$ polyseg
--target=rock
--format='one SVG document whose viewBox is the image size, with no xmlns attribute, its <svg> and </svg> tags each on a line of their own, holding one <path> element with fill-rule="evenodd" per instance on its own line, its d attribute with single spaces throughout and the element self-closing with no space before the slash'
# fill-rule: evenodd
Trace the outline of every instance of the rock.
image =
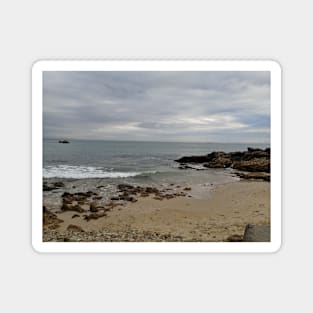
<svg viewBox="0 0 313 313">
<path fill-rule="evenodd" d="M 182 164 L 177 168 L 182 169 L 191 169 L 194 168 L 186 164 Z"/>
<path fill-rule="evenodd" d="M 243 238 L 243 236 L 235 234 L 236 235 L 232 235 L 227 238 L 226 241 L 231 242 L 241 242 Z"/>
<path fill-rule="evenodd" d="M 62 208 L 61 206 L 61 211 L 70 211 L 71 209 L 71 207 L 67 204 L 63 203 Z"/>
<path fill-rule="evenodd" d="M 175 161 L 179 163 L 204 163 L 208 161 L 208 157 L 206 156 L 187 156 L 176 160 Z"/>
<path fill-rule="evenodd" d="M 236 172 L 236 175 L 240 177 L 241 178 L 251 180 L 259 180 L 270 181 L 270 175 L 269 173 L 261 172 Z"/>
<path fill-rule="evenodd" d="M 91 202 L 90 205 L 89 210 L 92 212 L 97 212 L 98 211 L 97 207 L 97 203 L 95 202 Z"/>
<path fill-rule="evenodd" d="M 72 194 L 68 192 L 64 192 L 62 195 L 62 198 L 67 197 L 73 196 L 72 195 Z"/>
<path fill-rule="evenodd" d="M 121 199 L 120 198 L 116 196 L 109 198 L 113 201 L 117 201 Z"/>
<path fill-rule="evenodd" d="M 127 184 L 120 184 L 116 187 L 121 191 L 128 191 L 133 189 L 135 188 L 131 185 Z"/>
<path fill-rule="evenodd" d="M 84 219 L 88 221 L 92 219 L 97 219 L 101 217 L 106 216 L 106 213 L 104 212 L 100 212 L 98 213 L 92 213 L 88 215 L 86 215 L 85 214 Z"/>
<path fill-rule="evenodd" d="M 78 217 L 80 217 L 80 215 L 76 214 L 75 213 L 72 217 L 72 219 Z"/>
<path fill-rule="evenodd" d="M 63 200 L 63 204 L 69 205 L 72 204 L 72 199 L 70 199 L 64 198 Z"/>
<path fill-rule="evenodd" d="M 57 215 L 48 210 L 44 205 L 43 208 L 43 226 L 58 224 L 64 222 L 64 221 L 58 218 Z"/>
<path fill-rule="evenodd" d="M 76 225 L 70 224 L 67 228 L 68 231 L 75 232 L 84 232 L 84 231 L 81 227 Z"/>
<path fill-rule="evenodd" d="M 64 184 L 60 182 L 60 183 L 57 182 L 51 185 L 48 185 L 47 182 L 44 182 L 43 185 L 43 191 L 51 191 L 64 187 Z"/>
<path fill-rule="evenodd" d="M 248 224 L 245 229 L 243 239 L 244 242 L 270 242 L 270 226 L 268 225 L 254 225 Z"/>
<path fill-rule="evenodd" d="M 270 160 L 265 158 L 257 158 L 246 161 L 240 161 L 234 162 L 233 167 L 235 169 L 250 172 L 265 172 L 270 173 Z"/>
<path fill-rule="evenodd" d="M 139 195 L 142 197 L 148 197 L 149 195 L 149 193 L 143 192 Z"/>
<path fill-rule="evenodd" d="M 56 189 L 56 188 L 49 186 L 45 184 L 43 186 L 43 191 L 51 191 Z"/>
<path fill-rule="evenodd" d="M 81 205 L 77 205 L 71 206 L 67 204 L 63 203 L 62 208 L 61 206 L 61 211 L 65 212 L 66 211 L 75 211 L 80 213 L 84 212 L 84 209 L 79 206 Z"/>
<path fill-rule="evenodd" d="M 186 191 L 190 191 L 191 189 L 191 187 L 185 187 L 184 190 Z"/>
<path fill-rule="evenodd" d="M 70 142 L 66 140 L 59 140 L 59 143 L 66 144 L 68 144 Z"/>
<path fill-rule="evenodd" d="M 76 205 L 72 207 L 72 210 L 77 212 L 82 213 L 86 211 L 79 205 Z"/>
<path fill-rule="evenodd" d="M 248 148 L 247 151 L 241 152 L 232 152 L 228 153 L 222 152 L 213 152 L 207 155 L 201 156 L 193 156 L 183 157 L 175 161 L 181 164 L 179 167 L 181 169 L 191 168 L 186 163 L 199 163 L 208 168 L 226 168 L 231 167 L 240 170 L 250 172 L 263 172 L 270 173 L 270 148 L 264 149 Z"/>
<path fill-rule="evenodd" d="M 158 196 L 154 196 L 156 197 L 153 197 L 153 199 L 158 200 L 163 200 L 163 198 Z"/>
<path fill-rule="evenodd" d="M 92 199 L 99 200 L 100 200 L 104 197 L 100 196 L 97 196 Z"/>
</svg>

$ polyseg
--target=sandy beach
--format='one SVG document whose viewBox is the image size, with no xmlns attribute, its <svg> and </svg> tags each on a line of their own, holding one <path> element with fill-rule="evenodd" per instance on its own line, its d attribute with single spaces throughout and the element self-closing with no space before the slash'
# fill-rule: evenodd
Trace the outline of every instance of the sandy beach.
<svg viewBox="0 0 313 313">
<path fill-rule="evenodd" d="M 53 214 L 60 222 L 47 224 L 44 228 L 44 241 L 204 241 L 209 242 L 238 240 L 242 238 L 246 224 L 270 225 L 270 183 L 263 181 L 254 181 L 242 180 L 216 186 L 206 191 L 205 186 L 200 190 L 191 186 L 176 186 L 175 192 L 179 195 L 168 199 L 163 197 L 150 195 L 139 196 L 133 201 L 126 201 L 121 204 L 117 203 L 101 217 L 94 219 L 86 219 L 86 214 L 77 212 L 54 210 Z"/>
</svg>

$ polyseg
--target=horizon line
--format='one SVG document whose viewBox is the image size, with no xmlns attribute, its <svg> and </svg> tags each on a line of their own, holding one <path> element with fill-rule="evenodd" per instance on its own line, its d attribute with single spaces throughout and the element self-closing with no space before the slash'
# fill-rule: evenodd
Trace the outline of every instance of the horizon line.
<svg viewBox="0 0 313 313">
<path fill-rule="evenodd" d="M 254 141 L 248 142 L 228 142 L 208 141 L 170 141 L 150 140 L 129 140 L 109 139 L 92 139 L 72 138 L 54 138 L 51 137 L 47 138 L 43 138 L 43 140 L 53 140 L 60 141 L 58 140 L 78 141 L 98 141 L 119 142 L 142 142 L 169 143 L 189 143 L 210 144 L 263 144 L 270 145 L 270 142 L 252 142 Z"/>
</svg>

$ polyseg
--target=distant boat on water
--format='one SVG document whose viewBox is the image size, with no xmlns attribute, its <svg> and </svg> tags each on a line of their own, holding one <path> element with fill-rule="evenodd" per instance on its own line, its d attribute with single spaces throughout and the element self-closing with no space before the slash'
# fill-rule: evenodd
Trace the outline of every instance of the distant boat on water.
<svg viewBox="0 0 313 313">
<path fill-rule="evenodd" d="M 59 140 L 59 143 L 68 144 L 69 142 L 70 141 L 64 140 Z"/>
</svg>

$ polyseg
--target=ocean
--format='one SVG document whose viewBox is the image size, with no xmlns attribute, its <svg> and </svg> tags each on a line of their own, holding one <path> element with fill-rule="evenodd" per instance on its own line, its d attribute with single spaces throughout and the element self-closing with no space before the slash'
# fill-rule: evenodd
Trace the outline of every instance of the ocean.
<svg viewBox="0 0 313 313">
<path fill-rule="evenodd" d="M 219 169 L 208 169 L 204 171 L 189 171 L 177 169 L 179 164 L 173 160 L 183 156 L 207 154 L 214 151 L 222 151 L 226 152 L 237 151 L 245 151 L 247 147 L 262 148 L 269 147 L 269 144 L 255 144 L 197 143 L 153 142 L 113 141 L 71 140 L 69 144 L 61 144 L 55 139 L 44 139 L 43 144 L 43 177 L 46 179 L 54 178 L 65 179 L 101 179 L 111 181 L 127 181 L 135 183 L 147 184 L 165 182 L 176 182 L 185 181 L 190 183 L 211 181 L 215 183 L 224 182 L 233 177 L 227 170 Z"/>
</svg>

